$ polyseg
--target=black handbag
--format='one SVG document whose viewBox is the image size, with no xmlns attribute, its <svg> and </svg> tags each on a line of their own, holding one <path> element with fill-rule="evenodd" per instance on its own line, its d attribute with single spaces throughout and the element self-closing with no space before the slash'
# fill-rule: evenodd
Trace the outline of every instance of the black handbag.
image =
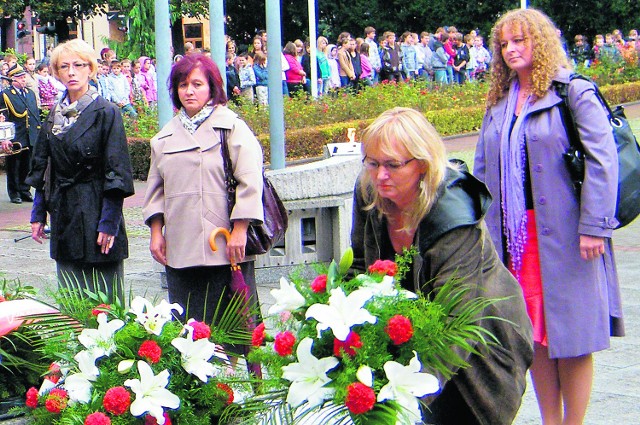
<svg viewBox="0 0 640 425">
<path fill-rule="evenodd" d="M 260 224 L 250 224 L 247 231 L 247 242 L 245 248 L 245 256 L 266 254 L 273 246 L 283 239 L 288 226 L 288 213 L 272 184 L 263 173 L 263 190 L 262 199 L 264 214 L 264 221 Z M 221 148 L 225 178 L 225 183 L 227 190 L 227 200 L 229 215 L 236 204 L 236 188 L 238 184 L 234 176 L 232 163 L 227 142 L 228 130 L 220 128 Z"/>
<path fill-rule="evenodd" d="M 618 179 L 618 195 L 615 216 L 619 223 L 616 228 L 624 227 L 634 220 L 640 213 L 640 147 L 628 123 L 622 106 L 617 106 L 613 111 L 594 82 L 579 74 L 572 74 L 570 80 L 578 78 L 593 82 L 597 96 L 607 112 L 618 153 L 619 174 Z M 564 126 L 571 145 L 563 155 L 575 189 L 579 194 L 583 183 L 585 170 L 585 153 L 573 117 L 572 112 L 567 103 L 568 85 L 555 82 L 556 91 L 563 101 L 559 106 Z"/>
</svg>

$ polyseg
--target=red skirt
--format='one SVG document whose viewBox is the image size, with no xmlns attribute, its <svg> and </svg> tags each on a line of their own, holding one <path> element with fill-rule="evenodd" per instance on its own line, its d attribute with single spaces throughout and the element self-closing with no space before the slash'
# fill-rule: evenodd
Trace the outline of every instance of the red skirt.
<svg viewBox="0 0 640 425">
<path fill-rule="evenodd" d="M 511 264 L 508 265 L 511 272 L 518 280 L 522 289 L 528 314 L 533 326 L 533 333 L 534 341 L 547 347 L 548 343 L 545 323 L 543 298 L 538 247 L 538 242 L 534 210 L 527 210 L 527 225 L 526 229 L 527 233 L 526 242 L 522 258 L 521 270 L 517 274 Z"/>
</svg>

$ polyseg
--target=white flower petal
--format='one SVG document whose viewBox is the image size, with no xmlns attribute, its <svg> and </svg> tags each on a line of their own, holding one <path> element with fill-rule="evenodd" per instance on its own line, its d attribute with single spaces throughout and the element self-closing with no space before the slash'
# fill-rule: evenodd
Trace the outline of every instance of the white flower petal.
<svg viewBox="0 0 640 425">
<path fill-rule="evenodd" d="M 317 328 L 319 333 L 323 330 L 330 328 L 337 339 L 344 342 L 347 338 L 352 326 L 362 324 L 366 322 L 375 323 L 378 319 L 362 307 L 373 297 L 372 293 L 367 290 L 357 290 L 346 296 L 342 288 L 336 288 L 331 290 L 331 294 L 329 300 L 329 304 L 314 304 L 307 309 L 306 318 L 315 318 L 318 322 Z"/>
<path fill-rule="evenodd" d="M 415 351 L 414 352 L 414 357 L 410 360 L 409 365 L 405 366 L 395 361 L 387 361 L 384 366 L 385 373 L 389 382 L 383 386 L 378 394 L 377 401 L 381 402 L 385 400 L 394 400 L 406 409 L 408 413 L 412 416 L 412 420 L 418 420 L 420 417 L 418 398 L 428 394 L 436 393 L 439 388 L 438 380 L 434 376 L 427 373 L 421 373 L 421 364 Z"/>
<path fill-rule="evenodd" d="M 118 365 L 117 369 L 119 373 L 123 374 L 129 372 L 129 371 L 133 366 L 135 364 L 135 360 L 131 359 L 127 360 L 122 360 Z"/>
<path fill-rule="evenodd" d="M 373 371 L 369 366 L 365 365 L 361 365 L 356 374 L 357 379 L 363 384 L 368 386 L 369 387 L 373 387 Z"/>
<path fill-rule="evenodd" d="M 311 354 L 311 350 L 313 342 L 312 338 L 304 338 L 299 344 L 296 353 L 299 362 L 282 367 L 283 373 L 283 378 L 292 381 L 287 397 L 287 402 L 294 407 L 301 405 L 304 401 L 308 401 L 311 406 L 319 405 L 325 400 L 331 397 L 333 393 L 333 389 L 324 386 L 332 380 L 325 374 L 330 370 L 336 367 L 339 363 L 338 359 L 334 357 L 326 357 L 319 360 Z"/>
<path fill-rule="evenodd" d="M 169 372 L 165 369 L 157 375 L 154 374 L 150 366 L 144 361 L 138 361 L 138 371 L 140 375 L 140 379 L 130 379 L 125 381 L 124 385 L 130 388 L 135 393 L 136 397 L 130 408 L 131 415 L 140 416 L 146 412 L 155 417 L 159 424 L 164 422 L 163 411 L 163 407 L 175 409 L 180 406 L 180 400 L 177 396 L 166 389 L 169 381 Z"/>
<path fill-rule="evenodd" d="M 293 283 L 289 283 L 283 276 L 280 280 L 280 289 L 274 289 L 270 291 L 271 295 L 277 302 L 269 308 L 268 313 L 270 316 L 284 311 L 293 311 L 305 305 L 305 299 L 303 295 L 299 293 L 299 292 Z"/>
</svg>

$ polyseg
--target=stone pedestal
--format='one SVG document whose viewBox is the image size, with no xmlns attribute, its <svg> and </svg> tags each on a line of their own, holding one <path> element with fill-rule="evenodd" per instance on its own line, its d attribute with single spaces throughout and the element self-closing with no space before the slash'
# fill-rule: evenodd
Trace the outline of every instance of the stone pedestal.
<svg viewBox="0 0 640 425">
<path fill-rule="evenodd" d="M 352 197 L 354 185 L 361 168 L 360 155 L 337 156 L 314 162 L 278 170 L 271 170 L 266 173 L 289 212 L 289 225 L 284 242 L 264 255 L 257 257 L 256 268 L 294 265 L 329 261 L 340 256 L 350 245 L 350 234 L 352 210 Z"/>
</svg>

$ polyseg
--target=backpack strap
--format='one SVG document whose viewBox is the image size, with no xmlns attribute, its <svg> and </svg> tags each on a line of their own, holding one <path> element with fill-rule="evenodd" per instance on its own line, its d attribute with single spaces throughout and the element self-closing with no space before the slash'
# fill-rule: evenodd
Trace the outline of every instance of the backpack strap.
<svg viewBox="0 0 640 425">
<path fill-rule="evenodd" d="M 552 82 L 557 95 L 563 100 L 558 106 L 564 127 L 568 137 L 571 148 L 574 150 L 584 154 L 584 150 L 580 140 L 579 135 L 571 109 L 568 104 L 568 92 L 569 84 L 556 81 Z M 574 80 L 578 74 L 572 73 L 570 77 L 570 81 Z"/>
</svg>

